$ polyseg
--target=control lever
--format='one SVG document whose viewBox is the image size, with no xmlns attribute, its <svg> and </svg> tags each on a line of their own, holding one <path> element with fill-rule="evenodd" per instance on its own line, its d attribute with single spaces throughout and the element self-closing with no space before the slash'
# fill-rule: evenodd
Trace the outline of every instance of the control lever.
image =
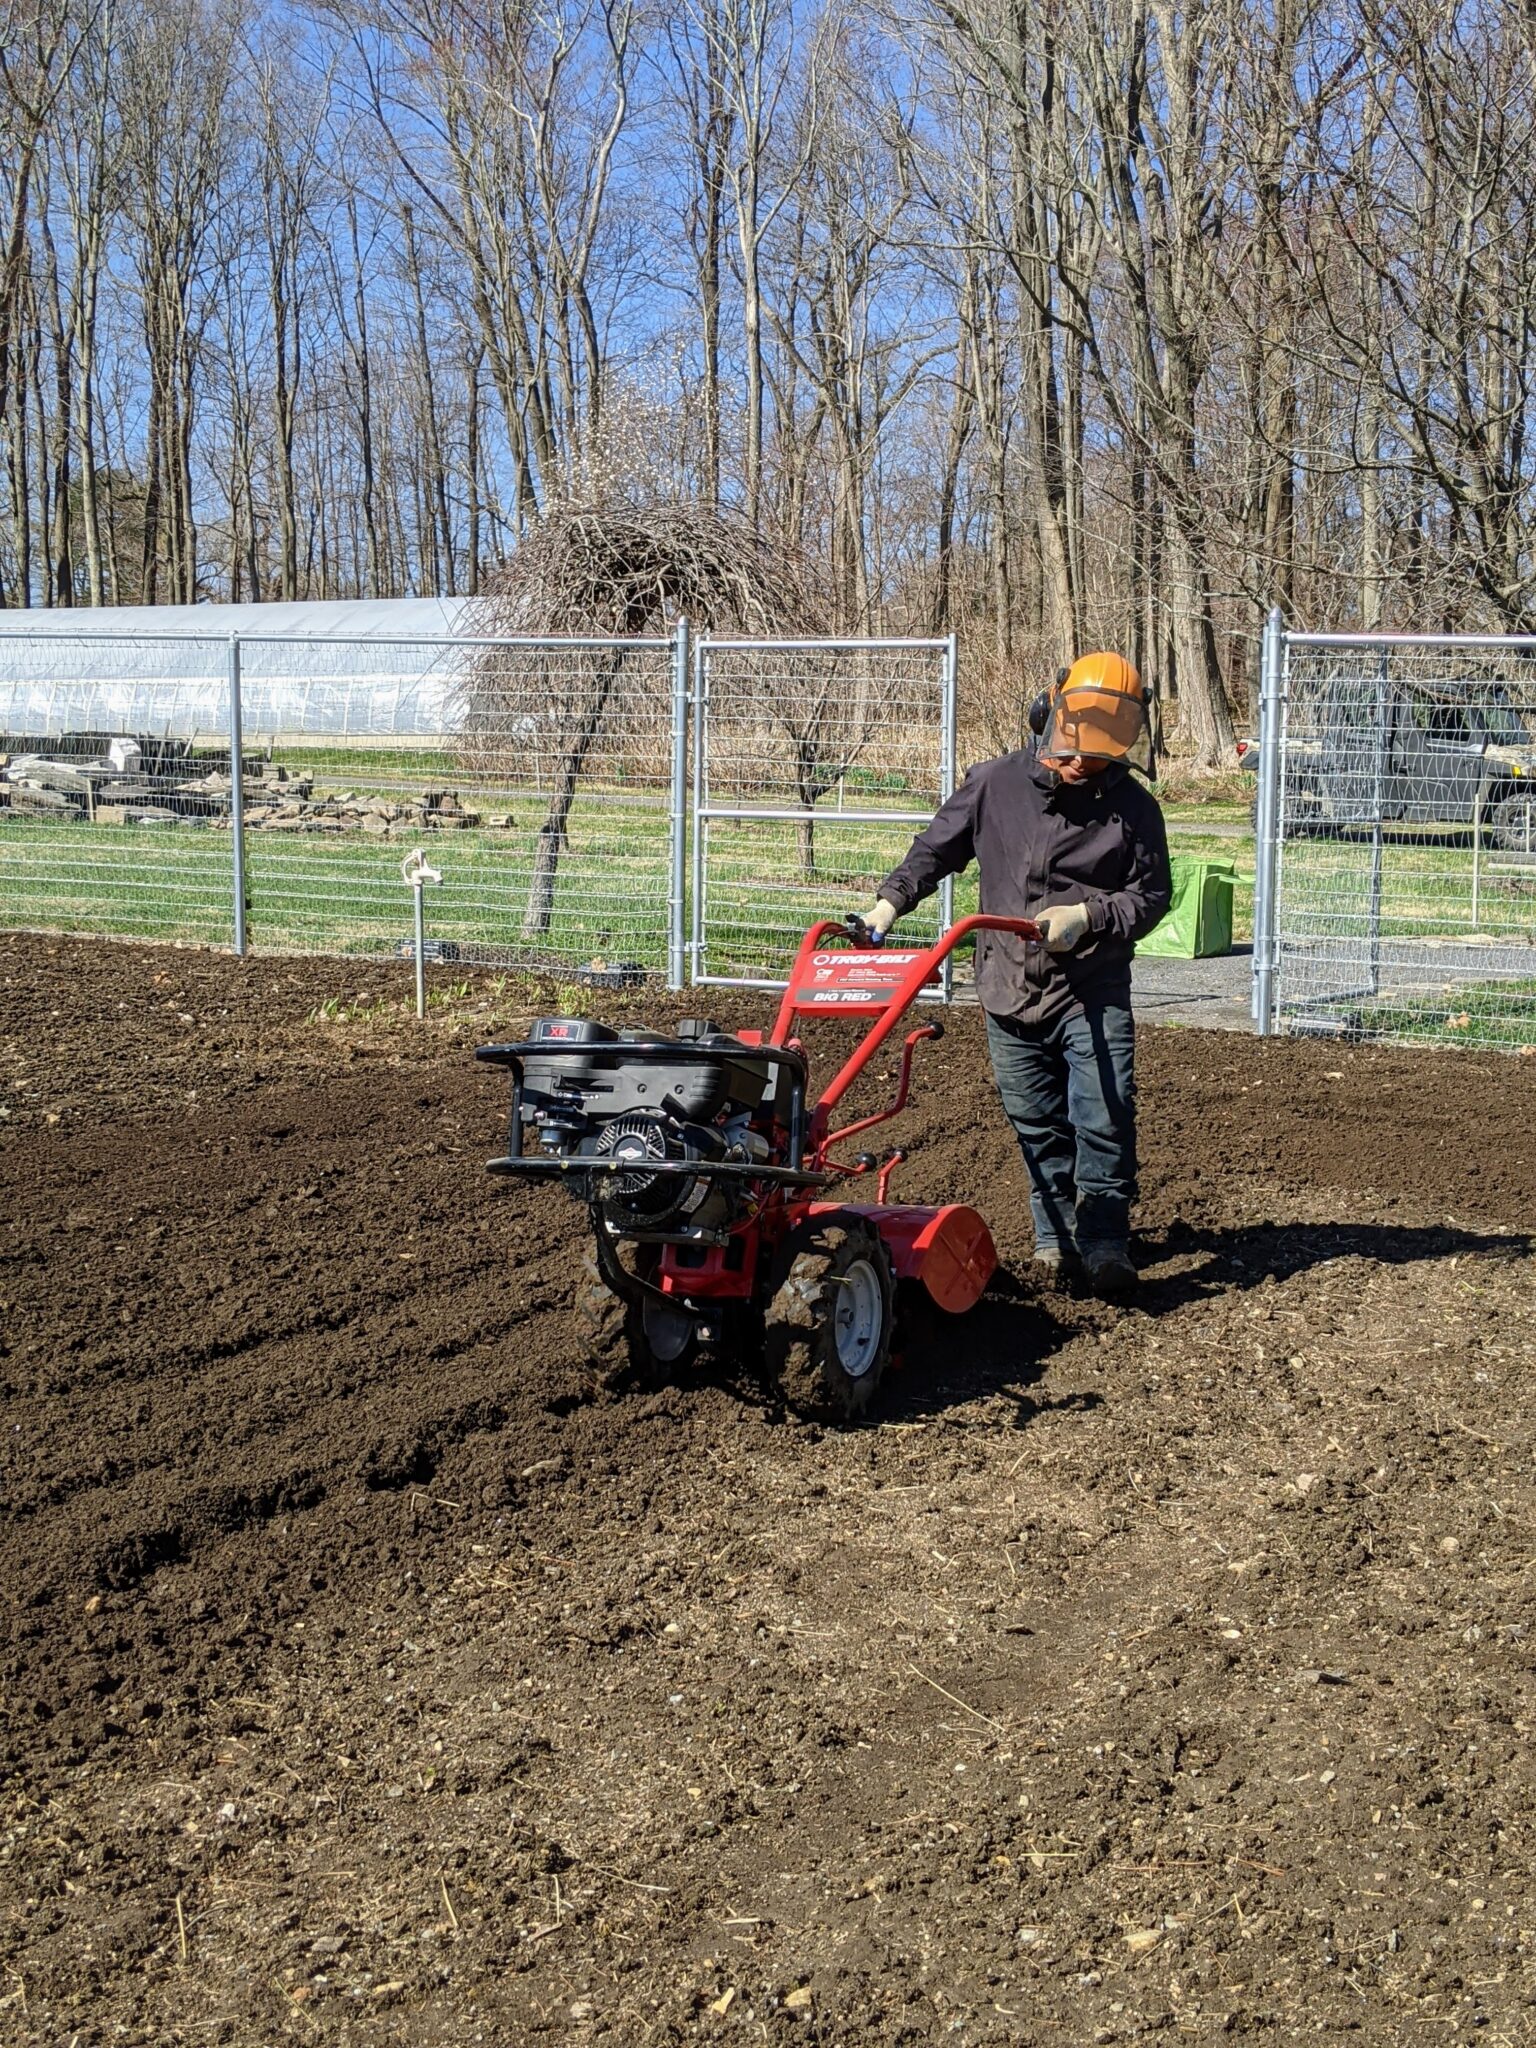
<svg viewBox="0 0 1536 2048">
<path fill-rule="evenodd" d="M 886 934 L 870 927 L 861 916 L 854 912 L 845 919 L 845 929 L 851 942 L 856 945 L 877 949 L 885 944 Z"/>
</svg>

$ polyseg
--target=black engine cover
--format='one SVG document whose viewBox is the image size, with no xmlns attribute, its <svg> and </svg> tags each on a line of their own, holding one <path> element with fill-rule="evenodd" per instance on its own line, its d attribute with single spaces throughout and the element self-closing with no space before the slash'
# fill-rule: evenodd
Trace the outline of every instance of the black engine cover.
<svg viewBox="0 0 1536 2048">
<path fill-rule="evenodd" d="M 575 1096 L 584 1115 L 604 1119 L 667 1105 L 685 1121 L 710 1122 L 728 1103 L 754 1109 L 762 1102 L 766 1082 L 777 1069 L 709 1024 L 683 1027 L 684 1036 L 648 1030 L 619 1032 L 588 1019 L 544 1018 L 533 1024 L 531 1042 L 591 1048 L 582 1058 L 528 1056 L 524 1066 L 523 1095 L 526 1114 L 542 1109 L 571 1107 Z M 625 1061 L 624 1046 L 635 1042 L 676 1044 L 678 1060 Z M 687 1058 L 690 1042 L 737 1050 L 741 1057 L 706 1063 Z"/>
</svg>

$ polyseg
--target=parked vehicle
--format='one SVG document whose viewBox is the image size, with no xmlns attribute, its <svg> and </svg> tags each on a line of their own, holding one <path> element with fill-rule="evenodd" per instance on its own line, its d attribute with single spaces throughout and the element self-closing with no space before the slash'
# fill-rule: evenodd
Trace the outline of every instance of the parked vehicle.
<svg viewBox="0 0 1536 2048">
<path fill-rule="evenodd" d="M 1470 827 L 1479 817 L 1487 843 L 1506 851 L 1536 852 L 1536 742 L 1501 685 L 1445 684 L 1433 691 L 1392 681 L 1382 694 L 1374 677 L 1332 677 L 1290 711 L 1283 806 L 1286 835 L 1389 823 Z M 1239 767 L 1261 773 L 1261 743 L 1245 738 L 1236 744 Z"/>
</svg>

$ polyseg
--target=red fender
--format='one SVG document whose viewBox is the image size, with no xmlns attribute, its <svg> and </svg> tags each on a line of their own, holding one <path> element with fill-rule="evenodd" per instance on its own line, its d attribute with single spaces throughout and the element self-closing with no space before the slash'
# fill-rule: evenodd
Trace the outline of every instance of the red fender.
<svg viewBox="0 0 1536 2048">
<path fill-rule="evenodd" d="M 920 1281 L 937 1306 L 960 1315 L 976 1304 L 997 1268 L 998 1256 L 986 1222 L 974 1209 L 959 1203 L 941 1206 L 912 1204 L 869 1205 L 824 1202 L 808 1205 L 811 1215 L 825 1215 L 843 1210 L 871 1220 L 890 1251 L 897 1278 Z"/>
</svg>

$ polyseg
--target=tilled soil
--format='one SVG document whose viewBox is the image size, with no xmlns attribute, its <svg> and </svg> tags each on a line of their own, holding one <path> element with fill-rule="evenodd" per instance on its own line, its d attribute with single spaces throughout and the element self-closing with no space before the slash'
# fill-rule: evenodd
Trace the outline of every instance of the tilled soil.
<svg viewBox="0 0 1536 2048">
<path fill-rule="evenodd" d="M 686 2042 L 1109 2042 L 1149 2037 L 1518 2043 L 1536 2038 L 1531 1669 L 1536 1502 L 1530 1467 L 1536 1068 L 1518 1059 L 1409 1055 L 1165 1030 L 1142 1037 L 1144 1292 L 1131 1311 L 1032 1291 L 1022 1184 L 971 1015 L 922 1053 L 903 1194 L 975 1200 L 994 1222 L 1006 1269 L 977 1312 L 924 1333 L 865 1428 L 832 1433 L 787 1416 L 747 1369 L 591 1399 L 568 1321 L 583 1218 L 559 1193 L 508 1188 L 481 1171 L 502 1138 L 502 1082 L 469 1054 L 554 994 L 458 983 L 424 1029 L 400 1011 L 400 971 L 0 938 L 0 1364 L 5 1418 L 1 2039 L 32 2044 Z"/>
</svg>

